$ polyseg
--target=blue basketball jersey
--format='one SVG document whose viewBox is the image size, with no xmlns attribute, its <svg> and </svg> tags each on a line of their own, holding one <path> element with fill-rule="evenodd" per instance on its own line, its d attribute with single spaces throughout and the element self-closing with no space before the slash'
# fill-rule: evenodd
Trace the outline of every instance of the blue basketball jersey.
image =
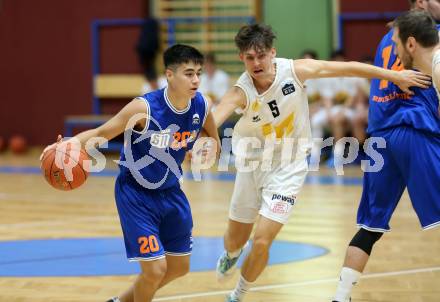
<svg viewBox="0 0 440 302">
<path fill-rule="evenodd" d="M 378 131 L 399 126 L 409 126 L 422 131 L 426 131 L 436 135 L 440 135 L 440 120 L 438 110 L 439 102 L 433 85 L 427 89 L 411 88 L 415 95 L 411 96 L 403 92 L 393 83 L 385 80 L 373 79 L 371 83 L 369 106 L 369 119 L 367 132 L 371 134 Z M 374 65 L 388 69 L 397 70 L 402 70 L 403 66 L 395 53 L 395 45 L 392 40 L 393 30 L 391 30 L 382 40 L 379 45 L 376 54 Z"/>
<path fill-rule="evenodd" d="M 172 105 L 167 95 L 167 88 L 145 94 L 141 97 L 147 104 L 149 115 L 146 127 L 142 132 L 132 130 L 130 135 L 126 136 L 120 160 L 121 176 L 134 178 L 142 185 L 148 189 L 164 189 L 179 185 L 179 180 L 182 174 L 181 164 L 187 151 L 192 149 L 208 113 L 208 105 L 206 100 L 198 91 L 185 109 L 179 111 Z"/>
</svg>

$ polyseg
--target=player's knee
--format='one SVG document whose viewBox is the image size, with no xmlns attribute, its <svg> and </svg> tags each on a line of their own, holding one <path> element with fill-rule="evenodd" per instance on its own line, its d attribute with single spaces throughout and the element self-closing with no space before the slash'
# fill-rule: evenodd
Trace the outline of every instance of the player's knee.
<svg viewBox="0 0 440 302">
<path fill-rule="evenodd" d="M 167 272 L 167 267 L 166 263 L 158 262 L 153 265 L 150 265 L 147 270 L 143 268 L 141 274 L 139 275 L 141 279 L 144 284 L 160 284 L 161 281 L 165 276 Z"/>
<path fill-rule="evenodd" d="M 253 240 L 252 249 L 252 253 L 259 255 L 263 255 L 268 253 L 271 245 L 271 241 L 267 239 L 263 238 L 256 238 Z"/>
<path fill-rule="evenodd" d="M 349 245 L 350 246 L 358 247 L 359 248 L 369 255 L 370 255 L 374 244 L 380 239 L 383 234 L 384 233 L 378 232 L 374 232 L 366 230 L 361 228 L 356 234 L 353 238 Z"/>
</svg>

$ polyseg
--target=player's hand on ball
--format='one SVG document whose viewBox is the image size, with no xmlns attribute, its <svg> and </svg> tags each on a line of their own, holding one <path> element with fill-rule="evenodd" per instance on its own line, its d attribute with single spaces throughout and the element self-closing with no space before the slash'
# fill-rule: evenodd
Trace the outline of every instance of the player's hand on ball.
<svg viewBox="0 0 440 302">
<path fill-rule="evenodd" d="M 39 158 L 41 162 L 42 158 L 43 160 L 44 155 L 48 150 L 53 148 L 60 143 L 61 143 L 63 138 L 62 135 L 59 134 L 55 143 L 52 144 L 47 146 L 42 152 Z"/>
</svg>

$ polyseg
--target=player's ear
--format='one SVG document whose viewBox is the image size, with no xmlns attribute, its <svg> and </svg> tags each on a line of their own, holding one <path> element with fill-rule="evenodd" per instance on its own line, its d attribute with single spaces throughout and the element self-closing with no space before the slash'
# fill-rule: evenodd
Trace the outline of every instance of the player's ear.
<svg viewBox="0 0 440 302">
<path fill-rule="evenodd" d="M 173 77 L 174 73 L 174 71 L 170 68 L 166 68 L 165 73 L 165 77 L 166 75 L 167 80 L 169 80 Z"/>
<path fill-rule="evenodd" d="M 244 61 L 244 55 L 241 51 L 239 54 L 239 57 L 240 61 Z"/>
<path fill-rule="evenodd" d="M 272 57 L 275 58 L 276 56 L 276 48 L 274 47 L 272 47 L 271 52 Z"/>
<path fill-rule="evenodd" d="M 414 37 L 410 36 L 410 38 L 409 36 L 406 42 L 406 47 L 410 53 L 414 52 L 415 49 L 417 44 L 416 39 Z"/>
</svg>

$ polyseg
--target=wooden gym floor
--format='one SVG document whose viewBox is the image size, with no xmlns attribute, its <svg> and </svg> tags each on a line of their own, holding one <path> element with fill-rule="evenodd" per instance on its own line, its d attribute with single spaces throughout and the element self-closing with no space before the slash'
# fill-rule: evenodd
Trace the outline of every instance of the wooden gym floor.
<svg viewBox="0 0 440 302">
<path fill-rule="evenodd" d="M 120 237 L 121 232 L 113 196 L 114 177 L 102 177 L 92 176 L 83 187 L 71 192 L 60 192 L 50 188 L 40 174 L 12 172 L 1 167 L 38 167 L 39 150 L 34 150 L 25 156 L 15 157 L 4 153 L 0 155 L 0 242 L 18 240 L 71 238 Z M 256 286 L 245 301 L 302 302 L 318 302 L 331 301 L 347 245 L 356 231 L 355 223 L 356 211 L 362 188 L 358 185 L 316 184 L 306 184 L 294 209 L 294 215 L 276 239 L 322 246 L 329 251 L 325 255 L 312 259 L 269 266 L 257 281 Z M 406 192 L 391 221 L 393 231 L 387 234 L 377 244 L 361 281 L 356 287 L 352 298 L 354 302 L 360 301 L 403 302 L 440 302 L 440 228 L 422 232 Z M 126 289 L 134 281 L 134 276 L 42 277 L 8 277 L 1 265 L 9 260 L 7 255 L 0 259 L 0 302 L 35 302 L 68 301 L 83 302 L 104 301 Z M 221 237 L 226 227 L 229 200 L 233 186 L 233 181 L 210 180 L 202 183 L 186 180 L 183 187 L 192 205 L 195 237 Z M 225 293 L 235 285 L 236 275 L 234 280 L 225 284 L 217 284 L 214 271 L 192 272 L 158 292 L 156 301 L 189 301 L 222 302 Z M 360 167 L 350 167 L 346 176 L 361 177 Z M 332 171 L 323 168 L 311 176 L 332 175 Z M 32 250 L 22 250 L 23 255 L 32 254 Z M 115 170 L 115 165 L 107 167 Z M 125 259 L 125 253 L 119 256 Z M 285 253 L 296 253 L 292 250 Z"/>
</svg>

